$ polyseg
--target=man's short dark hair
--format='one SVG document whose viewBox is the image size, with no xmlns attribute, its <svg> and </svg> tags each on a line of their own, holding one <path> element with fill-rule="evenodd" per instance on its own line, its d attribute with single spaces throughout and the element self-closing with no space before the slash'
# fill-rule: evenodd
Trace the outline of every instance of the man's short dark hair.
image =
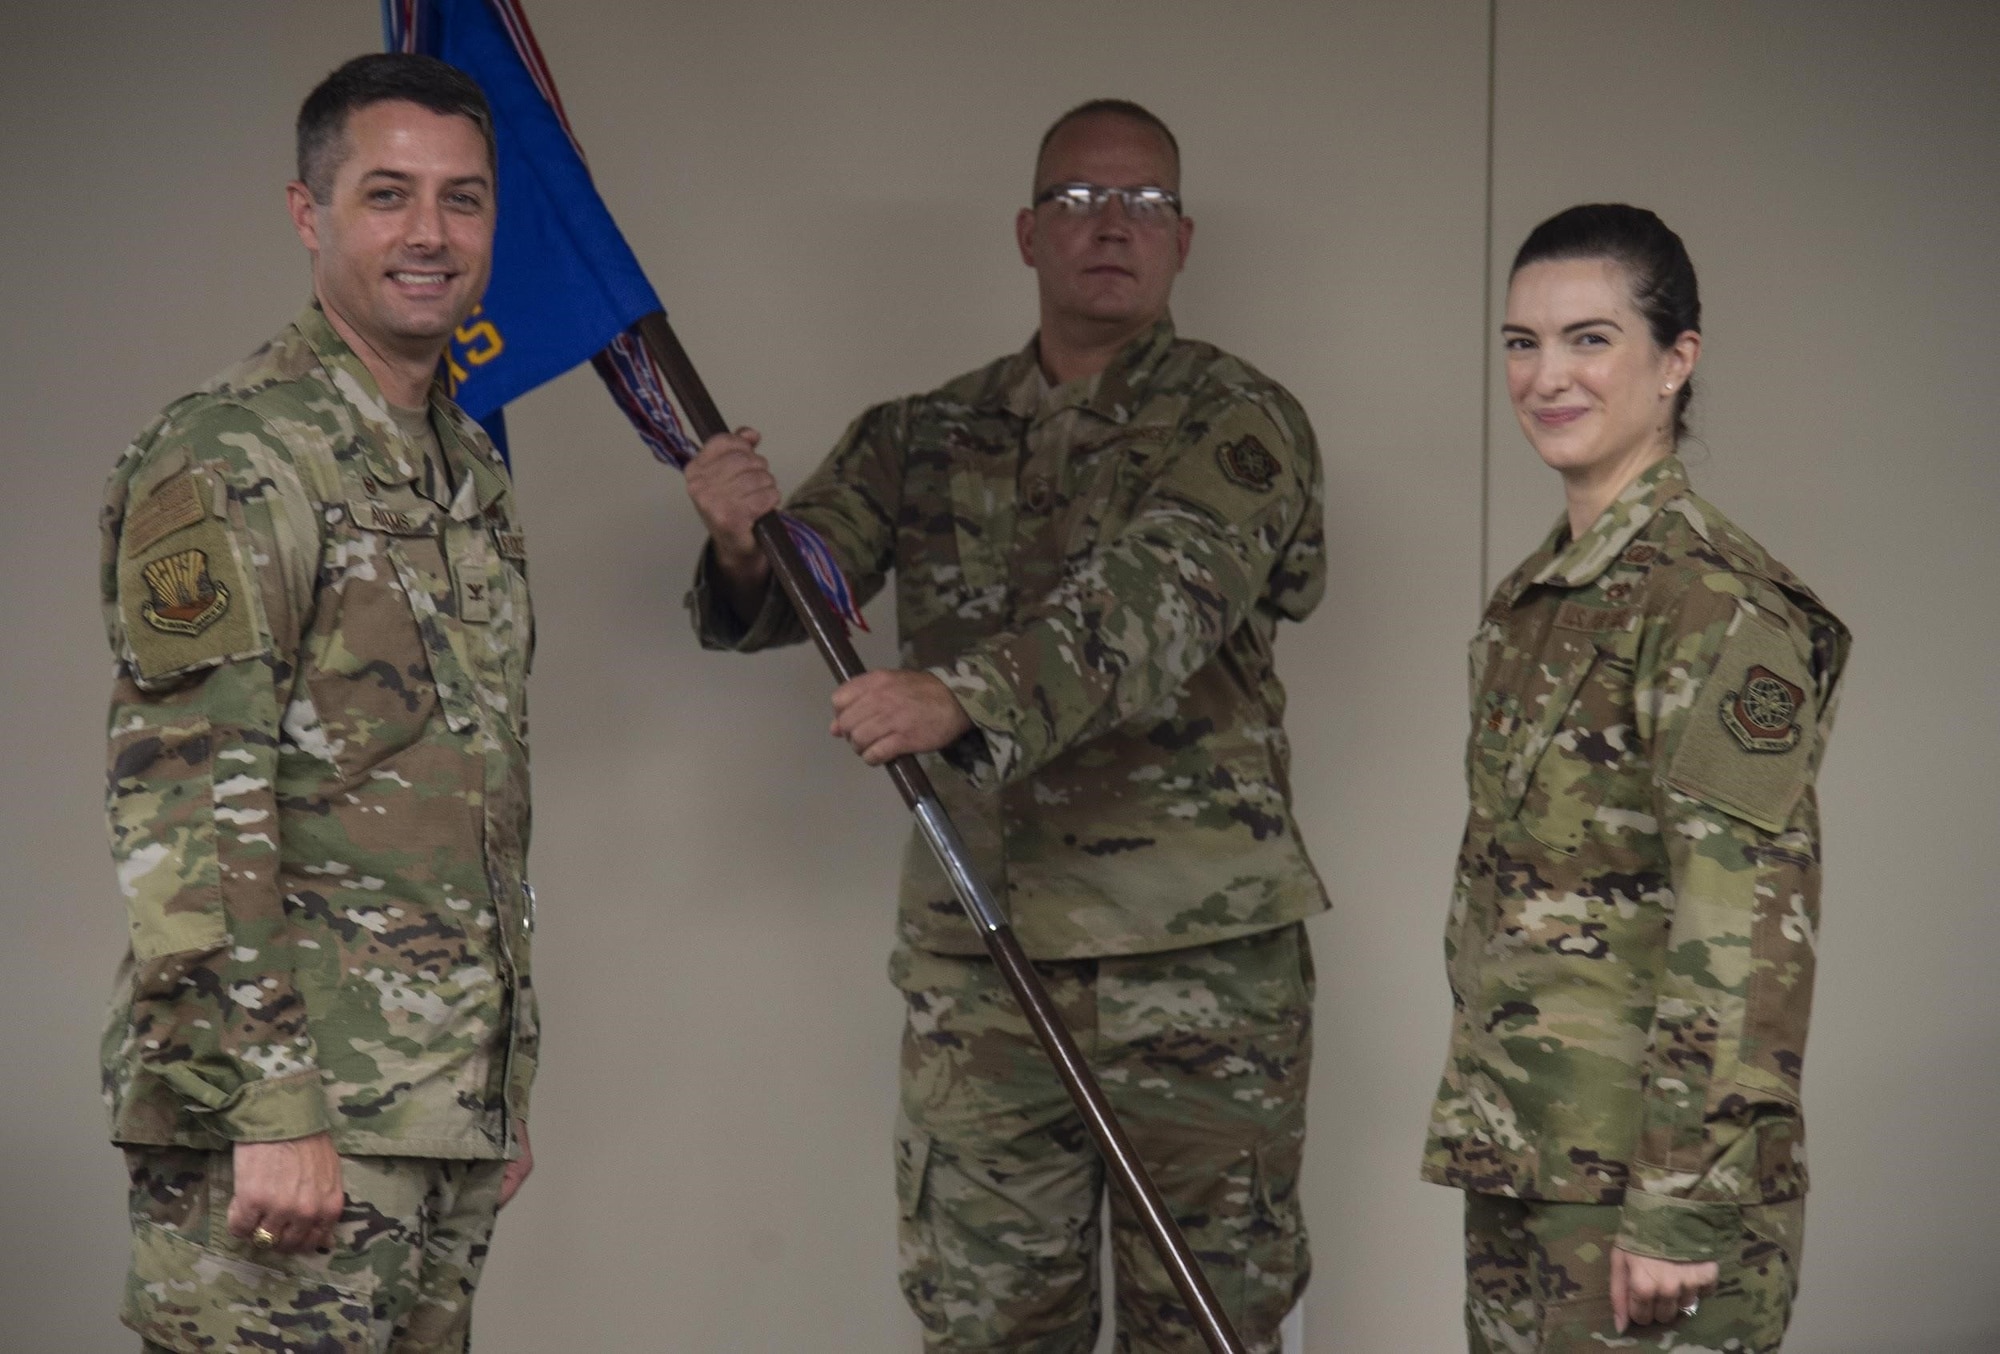
<svg viewBox="0 0 2000 1354">
<path fill-rule="evenodd" d="M 345 156 L 345 134 L 348 117 L 357 110 L 385 101 L 407 101 L 442 115 L 464 116 L 476 125 L 485 144 L 490 168 L 498 168 L 490 107 L 479 85 L 461 70 L 433 57 L 403 53 L 373 53 L 353 58 L 332 72 L 309 94 L 300 108 L 296 126 L 298 175 L 318 203 L 330 201 L 334 179 Z"/>
<path fill-rule="evenodd" d="M 1149 127 L 1158 132 L 1169 146 L 1177 174 L 1179 169 L 1180 151 L 1177 140 L 1171 130 L 1163 120 L 1144 106 L 1132 101 L 1114 98 L 1100 98 L 1087 101 L 1068 110 L 1052 123 L 1040 141 L 1035 161 L 1037 182 L 1034 186 L 1039 189 L 1040 164 L 1053 137 L 1066 125 L 1081 118 L 1099 115 L 1121 116 Z"/>
</svg>

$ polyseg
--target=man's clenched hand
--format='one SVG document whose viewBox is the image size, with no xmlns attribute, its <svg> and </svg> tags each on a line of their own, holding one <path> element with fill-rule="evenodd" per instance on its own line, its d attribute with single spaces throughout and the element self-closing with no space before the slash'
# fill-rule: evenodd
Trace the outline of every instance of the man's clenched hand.
<svg viewBox="0 0 2000 1354">
<path fill-rule="evenodd" d="M 901 755 L 941 750 L 972 728 L 972 722 L 944 682 L 928 672 L 877 669 L 840 685 L 831 696 L 835 713 L 830 732 L 847 741 L 868 765 L 881 765 Z"/>
<path fill-rule="evenodd" d="M 233 1147 L 234 1192 L 227 1219 L 228 1230 L 237 1237 L 250 1241 L 261 1228 L 271 1235 L 270 1249 L 283 1252 L 299 1252 L 331 1245 L 344 1203 L 341 1161 L 329 1133 L 323 1132 L 303 1138 L 271 1142 L 236 1142 Z"/>
</svg>

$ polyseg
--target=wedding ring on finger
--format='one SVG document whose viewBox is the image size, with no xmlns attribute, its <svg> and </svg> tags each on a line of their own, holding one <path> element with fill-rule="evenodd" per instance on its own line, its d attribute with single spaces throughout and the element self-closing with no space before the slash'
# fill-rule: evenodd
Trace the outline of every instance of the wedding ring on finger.
<svg viewBox="0 0 2000 1354">
<path fill-rule="evenodd" d="M 1698 1312 L 1700 1301 L 1697 1297 L 1679 1308 L 1680 1315 L 1687 1317 L 1692 1317 Z"/>
<path fill-rule="evenodd" d="M 251 1236 L 252 1244 L 260 1249 L 267 1249 L 274 1245 L 277 1238 L 268 1228 L 260 1225 L 253 1232 Z"/>
</svg>

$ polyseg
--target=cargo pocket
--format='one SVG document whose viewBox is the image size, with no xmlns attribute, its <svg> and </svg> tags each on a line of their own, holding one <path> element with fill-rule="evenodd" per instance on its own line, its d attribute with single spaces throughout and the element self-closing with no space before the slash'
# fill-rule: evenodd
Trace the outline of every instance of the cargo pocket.
<svg viewBox="0 0 2000 1354">
<path fill-rule="evenodd" d="M 198 716 L 164 725 L 150 725 L 127 731 L 111 739 L 107 777 L 107 805 L 113 859 L 122 896 L 126 902 L 134 957 L 141 964 L 172 954 L 215 949 L 228 941 L 216 855 L 210 723 Z"/>
<path fill-rule="evenodd" d="M 913 1313 L 932 1336 L 941 1336 L 950 1328 L 943 1292 L 943 1269 L 933 1229 L 924 1213 L 931 1156 L 931 1139 L 899 1114 L 895 1134 L 895 1179 L 898 1201 L 898 1275 L 900 1288 Z"/>
<path fill-rule="evenodd" d="M 917 1217 L 923 1201 L 931 1148 L 931 1138 L 911 1127 L 906 1121 L 897 1126 L 895 1142 L 895 1176 L 900 1215 L 907 1223 Z"/>
<path fill-rule="evenodd" d="M 206 1354 L 225 1349 L 254 1349 L 279 1354 L 322 1354 L 326 1351 L 365 1351 L 374 1347 L 370 1301 L 365 1295 L 314 1276 L 294 1275 L 204 1246 L 172 1230 L 144 1220 L 135 1222 L 132 1263 L 121 1313 L 122 1322 L 154 1344 L 186 1354 Z"/>
<path fill-rule="evenodd" d="M 1310 1252 L 1306 1227 L 1296 1191 L 1303 1148 L 1303 1124 L 1269 1136 L 1254 1151 L 1255 1200 L 1242 1279 L 1244 1321 L 1251 1331 L 1275 1333 L 1303 1291 L 1310 1276 Z"/>
</svg>

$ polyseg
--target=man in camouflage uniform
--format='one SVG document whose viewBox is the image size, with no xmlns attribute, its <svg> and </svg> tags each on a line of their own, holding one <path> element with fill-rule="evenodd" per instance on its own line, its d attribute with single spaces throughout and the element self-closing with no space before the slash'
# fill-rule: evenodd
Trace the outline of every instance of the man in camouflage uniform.
<svg viewBox="0 0 2000 1354">
<path fill-rule="evenodd" d="M 1807 587 L 1690 488 L 1680 461 L 1671 455 L 1642 473 L 1577 540 L 1566 521 L 1494 593 L 1472 647 L 1471 801 L 1445 946 L 1456 1015 L 1450 1057 L 1433 1112 L 1424 1177 L 1467 1191 L 1468 1327 L 1473 1350 L 1512 1354 L 1618 1347 L 1737 1354 L 1778 1348 L 1795 1290 L 1806 1185 L 1800 1082 L 1819 919 L 1820 829 L 1813 785 L 1829 735 L 1849 635 Z M 1691 1308 L 1651 1310 L 1614 1336 L 1614 1252 L 1717 1267 L 1720 1284 Z"/>
<path fill-rule="evenodd" d="M 477 304 L 489 271 L 496 188 L 489 114 L 476 84 L 430 58 L 378 55 L 349 62 L 312 93 L 299 114 L 300 180 L 288 187 L 292 219 L 312 258 L 314 300 L 289 328 L 204 389 L 169 406 L 118 462 L 104 507 L 103 601 L 118 673 L 110 711 L 109 818 L 132 936 L 104 1046 L 105 1087 L 130 1170 L 134 1252 L 122 1315 L 153 1350 L 438 1351 L 462 1349 L 494 1215 L 530 1170 L 526 1117 L 539 1031 L 529 974 L 528 779 L 524 694 L 532 631 L 521 534 L 506 466 L 434 378 L 450 335 Z"/>
<path fill-rule="evenodd" d="M 927 754 L 939 790 L 1249 1346 L 1268 1351 L 1308 1275 L 1307 1245 L 1296 1194 L 1310 1048 L 1311 964 L 1300 920 L 1326 905 L 1290 811 L 1282 690 L 1272 663 L 1277 624 L 1307 616 L 1323 591 L 1321 475 L 1312 429 L 1291 395 L 1240 360 L 1174 334 L 1167 302 L 1193 230 L 1178 208 L 1178 150 L 1159 120 L 1134 105 L 1104 101 L 1070 112 L 1045 137 L 1017 240 L 1039 280 L 1041 327 L 1025 349 L 931 392 L 868 410 L 788 505 L 826 538 L 864 598 L 895 570 L 903 668 L 867 674 L 835 691 L 835 729 L 872 765 L 905 753 Z M 905 862 L 893 977 L 907 997 L 902 1106 L 896 1138 L 903 1285 L 933 1350 L 1087 1351 L 1094 1340 L 1101 1163 L 1065 1094 L 928 851 L 913 837 Z M 712 535 L 690 602 L 704 644 L 743 651 L 798 639 L 803 631 L 758 556 L 748 525 L 779 502 L 775 484 L 749 433 L 713 439 L 689 469 L 688 488 Z M 1158 1351 L 1205 1348 L 1125 1200 L 1111 1199 L 1119 1348 Z"/>
</svg>

